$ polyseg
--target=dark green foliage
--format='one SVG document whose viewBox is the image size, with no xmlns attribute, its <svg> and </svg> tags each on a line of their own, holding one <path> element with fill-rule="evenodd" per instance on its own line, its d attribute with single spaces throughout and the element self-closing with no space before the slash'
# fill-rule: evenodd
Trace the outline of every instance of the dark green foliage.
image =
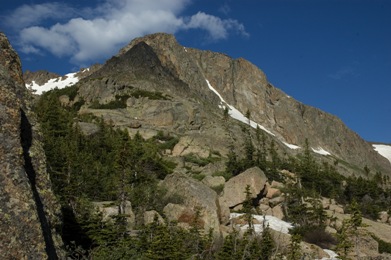
<svg viewBox="0 0 391 260">
<path fill-rule="evenodd" d="M 248 226 L 248 232 L 252 233 L 254 232 L 252 211 L 253 211 L 252 195 L 250 189 L 250 185 L 247 185 L 245 189 L 245 196 L 246 194 L 245 200 L 242 205 L 243 205 L 243 207 L 242 209 L 244 213 L 244 216 Z"/>
<path fill-rule="evenodd" d="M 297 260 L 301 259 L 302 254 L 300 246 L 301 238 L 301 236 L 296 234 L 291 236 L 291 243 L 289 247 L 289 251 L 287 257 L 288 260 Z"/>
<path fill-rule="evenodd" d="M 320 247 L 324 249 L 330 249 L 337 244 L 337 241 L 335 237 L 329 233 L 328 233 L 322 228 L 316 228 L 306 232 L 304 235 L 303 240 L 308 243 L 317 245 Z"/>
<path fill-rule="evenodd" d="M 205 166 L 209 164 L 210 163 L 220 160 L 220 158 L 214 157 L 213 158 L 210 154 L 208 157 L 204 158 L 198 156 L 192 153 L 191 153 L 184 156 L 184 159 L 186 162 L 190 162 L 196 164 L 200 166 Z"/>
<path fill-rule="evenodd" d="M 372 235 L 372 239 L 373 238 L 378 242 L 379 248 L 379 253 L 386 253 L 391 254 L 391 243 L 386 242 L 383 240 L 374 235 Z"/>
<path fill-rule="evenodd" d="M 61 89 L 56 89 L 55 91 L 58 96 L 66 95 L 68 96 L 70 101 L 73 101 L 77 95 L 78 93 L 78 84 L 75 84 L 75 85 Z"/>
<path fill-rule="evenodd" d="M 262 236 L 261 234 L 260 249 L 260 259 L 263 260 L 267 260 L 271 259 L 273 252 L 273 251 L 275 247 L 275 243 L 272 237 L 269 226 L 264 226 L 263 229 Z"/>
<path fill-rule="evenodd" d="M 168 134 L 164 134 L 163 131 L 158 131 L 157 135 L 152 138 L 157 141 L 158 141 L 158 145 L 159 149 L 164 150 L 168 149 L 172 150 L 179 141 L 179 138 L 177 137 L 172 136 Z"/>
</svg>

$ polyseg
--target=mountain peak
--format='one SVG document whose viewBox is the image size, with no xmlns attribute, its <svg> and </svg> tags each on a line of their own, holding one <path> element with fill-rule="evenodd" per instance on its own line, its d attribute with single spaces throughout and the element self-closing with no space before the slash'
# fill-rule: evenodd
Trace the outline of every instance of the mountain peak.
<svg viewBox="0 0 391 260">
<path fill-rule="evenodd" d="M 174 35 L 173 34 L 163 33 L 154 33 L 156 34 L 151 34 L 133 39 L 129 44 L 122 48 L 116 56 L 118 56 L 122 55 L 136 45 L 141 42 L 144 42 L 149 45 L 153 46 L 158 43 L 159 44 L 163 46 L 173 45 L 174 44 L 179 45 Z"/>
</svg>

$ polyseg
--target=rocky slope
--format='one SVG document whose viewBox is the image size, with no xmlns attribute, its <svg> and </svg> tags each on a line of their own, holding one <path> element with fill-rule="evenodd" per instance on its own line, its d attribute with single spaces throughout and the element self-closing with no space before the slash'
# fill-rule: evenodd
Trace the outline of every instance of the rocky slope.
<svg viewBox="0 0 391 260">
<path fill-rule="evenodd" d="M 376 152 L 372 146 L 351 130 L 338 118 L 313 107 L 307 106 L 295 100 L 270 84 L 262 71 L 244 59 L 233 59 L 223 54 L 187 48 L 180 45 L 172 35 L 159 33 L 136 39 L 120 51 L 118 55 L 109 60 L 98 70 L 79 82 L 79 97 L 90 103 L 94 101 L 104 104 L 114 100 L 119 96 L 128 95 L 135 89 L 160 92 L 168 96 L 169 100 L 133 99 L 129 101 L 127 111 L 118 112 L 114 115 L 108 115 L 113 112 L 91 111 L 85 110 L 84 113 L 94 112 L 118 124 L 133 125 L 135 120 L 141 129 L 154 129 L 162 127 L 178 133 L 194 130 L 202 131 L 206 139 L 208 135 L 215 139 L 217 146 L 229 143 L 228 133 L 221 128 L 223 111 L 222 107 L 230 107 L 231 116 L 236 108 L 238 113 L 245 114 L 248 110 L 251 114 L 251 120 L 265 128 L 286 153 L 295 153 L 296 148 L 303 147 L 306 138 L 315 152 L 326 155 L 330 163 L 339 162 L 340 169 L 345 175 L 353 172 L 364 174 L 358 170 L 367 166 L 375 172 L 380 171 L 384 174 L 391 175 L 391 163 Z M 230 124 L 232 132 L 236 132 L 234 125 Z"/>
<path fill-rule="evenodd" d="M 55 229 L 61 225 L 59 215 L 59 207 L 52 191 L 49 177 L 46 171 L 45 155 L 42 146 L 40 133 L 34 117 L 30 110 L 30 95 L 24 85 L 19 57 L 10 45 L 5 35 L 0 32 L 0 148 L 0 185 L 1 189 L 0 196 L 0 254 L 2 259 L 57 259 L 65 256 L 60 248 L 62 243 Z"/>
</svg>

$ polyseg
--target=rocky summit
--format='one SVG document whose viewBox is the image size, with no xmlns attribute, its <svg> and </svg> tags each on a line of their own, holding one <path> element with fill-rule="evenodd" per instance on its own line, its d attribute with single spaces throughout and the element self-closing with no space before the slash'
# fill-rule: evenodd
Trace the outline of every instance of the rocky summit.
<svg viewBox="0 0 391 260">
<path fill-rule="evenodd" d="M 59 208 L 51 188 L 51 184 L 46 169 L 45 154 L 42 145 L 40 132 L 36 124 L 36 119 L 30 109 L 31 96 L 24 85 L 20 60 L 18 56 L 9 43 L 5 35 L 0 32 L 0 148 L 0 185 L 1 189 L 0 196 L 0 254 L 2 259 L 56 259 L 64 255 L 61 248 L 62 242 L 55 228 L 61 225 Z"/>
</svg>

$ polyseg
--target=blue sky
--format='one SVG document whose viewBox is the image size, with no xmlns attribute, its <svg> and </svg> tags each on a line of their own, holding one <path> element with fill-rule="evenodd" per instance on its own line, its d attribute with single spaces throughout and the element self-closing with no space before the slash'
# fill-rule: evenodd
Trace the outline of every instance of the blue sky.
<svg viewBox="0 0 391 260">
<path fill-rule="evenodd" d="M 90 0 L 64 1 L 15 0 L 2 2 L 0 13 L 0 30 L 5 32 L 22 59 L 23 69 L 35 71 L 41 69 L 63 74 L 97 63 L 102 63 L 116 53 L 133 38 L 147 34 L 162 31 L 175 34 L 180 44 L 185 46 L 225 53 L 234 58 L 242 57 L 252 62 L 265 72 L 271 83 L 296 99 L 308 105 L 314 106 L 339 117 L 353 130 L 366 140 L 391 143 L 391 1 L 387 0 L 194 0 Z"/>
</svg>

